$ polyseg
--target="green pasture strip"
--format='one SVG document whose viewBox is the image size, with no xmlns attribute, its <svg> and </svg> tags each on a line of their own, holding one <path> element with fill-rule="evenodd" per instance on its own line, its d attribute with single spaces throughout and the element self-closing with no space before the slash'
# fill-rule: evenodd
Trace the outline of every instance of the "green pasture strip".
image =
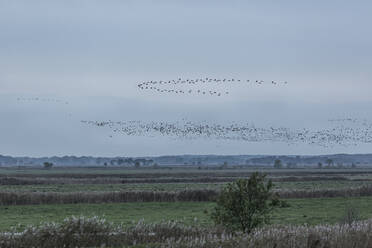
<svg viewBox="0 0 372 248">
<path fill-rule="evenodd" d="M 188 224 L 192 224 L 197 219 L 202 224 L 211 224 L 203 210 L 212 210 L 214 203 L 178 202 L 171 203 L 136 203 L 114 204 L 68 204 L 38 205 L 16 206 L 0 206 L 0 230 L 6 230 L 13 226 L 20 224 L 23 227 L 31 224 L 35 225 L 47 221 L 61 221 L 65 218 L 72 215 L 79 216 L 104 216 L 107 220 L 118 224 L 123 223 L 127 225 L 131 225 L 143 219 L 147 222 L 159 222 L 163 220 L 177 220 L 182 221 Z"/>
<path fill-rule="evenodd" d="M 9 230 L 10 227 L 19 224 L 23 227 L 30 224 L 38 224 L 44 221 L 60 221 L 69 216 L 74 215 L 95 216 L 93 215 L 103 216 L 108 220 L 118 224 L 119 223 L 130 225 L 142 219 L 149 223 L 158 222 L 165 220 L 176 220 L 181 221 L 189 225 L 212 225 L 209 215 L 216 203 L 208 202 L 174 202 L 172 203 L 133 203 L 111 204 L 72 204 L 50 205 L 7 206 L 0 206 L 0 230 Z M 360 198 L 333 198 L 311 199 L 291 199 L 287 201 L 291 207 L 278 209 L 273 216 L 273 224 L 302 224 L 307 223 L 312 225 L 323 223 L 335 223 L 340 221 L 345 211 L 345 205 L 352 204 L 358 208 L 362 218 L 372 218 L 372 197 L 364 197 Z"/>
<path fill-rule="evenodd" d="M 153 183 L 149 184 L 145 183 L 139 184 L 58 184 L 36 185 L 0 185 L 0 191 L 23 192 L 93 192 L 91 191 L 100 192 L 125 191 L 179 191 L 191 189 L 219 189 L 225 184 L 212 183 L 214 184 L 194 183 Z"/>
<path fill-rule="evenodd" d="M 226 183 L 136 183 L 134 184 L 59 184 L 25 185 L 0 185 L 0 191 L 21 192 L 94 192 L 131 191 L 173 191 L 192 190 L 205 189 L 220 190 Z M 356 181 L 305 181 L 301 182 L 275 182 L 275 189 L 302 190 L 340 189 L 372 185 L 372 182 Z"/>
<path fill-rule="evenodd" d="M 58 184 L 36 185 L 0 185 L 0 191 L 15 192 L 102 192 L 125 191 L 177 191 L 188 190 L 209 189 L 218 190 L 222 188 L 225 184 L 221 184 L 217 183 L 213 184 L 207 183 L 155 183 L 141 183 L 139 184 Z"/>
</svg>

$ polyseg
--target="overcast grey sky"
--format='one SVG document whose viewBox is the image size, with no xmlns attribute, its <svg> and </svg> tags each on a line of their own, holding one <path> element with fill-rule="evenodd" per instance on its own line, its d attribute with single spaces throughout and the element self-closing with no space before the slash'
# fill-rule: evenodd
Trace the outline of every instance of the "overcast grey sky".
<svg viewBox="0 0 372 248">
<path fill-rule="evenodd" d="M 353 153 L 371 152 L 372 145 L 366 144 L 353 147 L 334 147 L 326 149 L 312 146 L 206 140 L 181 141 L 165 137 L 153 138 L 118 136 L 109 139 L 110 131 L 81 125 L 80 120 L 164 120 L 175 121 L 186 118 L 196 121 L 237 120 L 265 125 L 318 128 L 330 118 L 357 118 L 372 119 L 372 62 L 371 1 L 192 1 L 140 1 L 102 1 L 0 0 L 0 154 L 41 156 L 48 155 L 119 155 L 128 156 L 195 153 L 200 154 L 311 154 L 344 152 Z M 281 87 L 231 87 L 231 94 L 220 98 L 212 97 L 163 95 L 138 90 L 137 83 L 146 80 L 167 80 L 179 77 L 190 78 L 205 77 L 253 79 L 288 81 L 288 85 Z M 18 101 L 17 97 L 40 97 L 60 99 L 70 104 Z"/>
</svg>

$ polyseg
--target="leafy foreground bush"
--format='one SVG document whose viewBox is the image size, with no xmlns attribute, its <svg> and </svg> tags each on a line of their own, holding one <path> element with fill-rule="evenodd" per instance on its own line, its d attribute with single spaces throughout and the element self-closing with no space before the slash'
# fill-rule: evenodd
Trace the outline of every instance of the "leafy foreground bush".
<svg viewBox="0 0 372 248">
<path fill-rule="evenodd" d="M 257 248 L 327 248 L 372 247 L 372 220 L 354 223 L 350 225 L 321 225 L 312 227 L 308 226 L 293 226 L 269 227 L 262 229 L 257 229 L 250 234 L 236 233 L 229 233 L 221 229 L 215 228 L 187 227 L 179 223 L 171 222 L 156 224 L 145 224 L 141 222 L 132 227 L 115 226 L 99 218 L 72 217 L 65 220 L 61 224 L 51 223 L 36 227 L 30 227 L 19 233 L 15 231 L 0 234 L 0 248 L 23 248 L 36 247 L 40 248 L 85 247 L 158 247 L 213 248 L 217 247 L 236 248 L 242 247 Z"/>
<path fill-rule="evenodd" d="M 216 224 L 220 224 L 231 230 L 247 232 L 251 232 L 255 228 L 269 223 L 271 214 L 275 207 L 279 207 L 281 202 L 278 197 L 278 195 L 272 192 L 273 185 L 270 179 L 266 183 L 265 176 L 267 175 L 258 173 L 253 173 L 249 179 L 239 179 L 234 182 L 227 184 L 220 194 L 217 199 L 217 205 L 212 215 L 212 217 Z"/>
</svg>

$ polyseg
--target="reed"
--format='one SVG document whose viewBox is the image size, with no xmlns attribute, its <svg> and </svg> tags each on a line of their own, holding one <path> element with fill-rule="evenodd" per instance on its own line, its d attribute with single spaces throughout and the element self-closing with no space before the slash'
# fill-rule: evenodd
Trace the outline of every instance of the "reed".
<svg viewBox="0 0 372 248">
<path fill-rule="evenodd" d="M 114 225 L 98 217 L 87 218 L 83 217 L 71 217 L 66 219 L 61 223 L 47 223 L 37 226 L 31 226 L 20 232 L 15 229 L 10 232 L 0 234 L 0 248 L 24 248 L 29 247 L 48 248 L 53 247 L 57 248 L 76 247 L 149 247 L 212 248 L 216 247 L 233 248 L 316 248 L 339 248 L 362 247 L 372 247 L 372 220 L 361 221 L 348 224 L 324 225 L 310 226 L 306 225 L 298 226 L 270 226 L 255 230 L 251 234 L 239 233 L 231 233 L 217 227 L 209 228 L 204 228 L 196 226 L 191 227 L 175 222 L 165 222 L 157 224 L 146 224 L 141 221 L 135 225 L 128 227 L 120 225 Z"/>
</svg>

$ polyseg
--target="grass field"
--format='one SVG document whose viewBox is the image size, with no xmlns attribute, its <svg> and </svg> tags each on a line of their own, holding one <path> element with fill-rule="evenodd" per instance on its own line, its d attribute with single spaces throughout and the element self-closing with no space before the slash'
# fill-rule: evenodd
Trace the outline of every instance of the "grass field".
<svg viewBox="0 0 372 248">
<path fill-rule="evenodd" d="M 69 216 L 73 215 L 77 216 L 81 215 L 88 216 L 105 216 L 106 219 L 115 223 L 122 223 L 129 225 L 142 219 L 150 223 L 165 220 L 175 220 L 184 222 L 187 224 L 195 224 L 195 218 L 198 225 L 212 225 L 209 215 L 215 204 L 212 202 L 205 202 L 201 203 L 193 202 L 175 202 L 173 203 L 134 203 L 112 204 L 69 204 L 53 205 L 1 206 L 0 211 L 1 220 L 0 225 L 0 230 L 7 230 L 11 227 L 19 224 L 23 227 L 30 224 L 38 224 L 45 221 L 60 221 Z M 338 223 L 342 218 L 345 211 L 345 205 L 351 203 L 359 209 L 362 218 L 372 218 L 372 197 L 365 197 L 361 198 L 334 198 L 312 199 L 293 199 L 287 200 L 291 207 L 278 209 L 275 213 L 272 222 L 275 224 L 301 224 L 306 223 L 311 224 Z"/>
<path fill-rule="evenodd" d="M 222 189 L 226 184 L 239 178 L 248 178 L 257 168 L 220 169 L 172 168 L 161 169 L 145 168 L 137 169 L 129 168 L 53 168 L 49 170 L 38 168 L 2 168 L 0 172 L 0 233 L 9 231 L 17 225 L 17 234 L 29 225 L 40 225 L 45 222 L 62 222 L 65 218 L 73 216 L 102 217 L 115 224 L 121 224 L 125 227 L 133 227 L 140 219 L 149 224 L 172 220 L 186 224 L 184 231 L 201 228 L 205 231 L 215 229 L 210 216 L 216 204 L 214 200 L 218 190 Z M 349 168 L 335 169 L 280 169 L 260 168 L 258 170 L 267 173 L 269 178 L 274 180 L 275 190 L 279 191 L 281 196 L 291 198 L 286 200 L 291 206 L 275 210 L 271 220 L 272 224 L 289 225 L 301 225 L 305 223 L 311 225 L 340 223 L 345 216 L 347 206 L 353 206 L 359 214 L 360 219 L 372 218 L 372 179 L 372 168 L 354 169 Z M 145 227 L 137 232 L 147 235 L 148 231 Z M 302 232 L 297 230 L 297 239 L 303 237 Z M 283 238 L 274 236 L 281 242 L 288 239 L 287 236 Z M 38 237 L 30 240 L 39 240 L 45 234 L 41 233 Z M 165 233 L 172 233 L 173 224 Z M 347 236 L 353 237 L 354 233 L 351 229 Z M 365 228 L 361 235 L 368 232 L 369 228 Z M 293 235 L 291 230 L 286 235 Z M 349 197 L 359 195 L 364 197 Z M 262 243 L 266 244 L 266 237 Z M 138 233 L 132 234 L 137 237 Z"/>
<path fill-rule="evenodd" d="M 176 191 L 202 189 L 220 190 L 226 183 L 194 183 L 186 180 L 197 178 L 231 178 L 249 175 L 256 168 L 221 170 L 217 169 L 199 170 L 194 168 L 152 169 L 102 168 L 54 168 L 50 170 L 30 168 L 0 168 L 0 191 L 7 192 L 53 192 L 57 193 L 74 192 L 104 192 L 127 191 Z M 158 222 L 162 220 L 178 220 L 190 224 L 194 224 L 194 218 L 198 220 L 198 225 L 212 225 L 209 215 L 215 203 L 211 202 L 155 202 L 145 203 L 137 202 L 135 203 L 72 204 L 46 205 L 0 206 L 0 230 L 7 230 L 12 226 L 19 224 L 23 226 L 31 224 L 37 224 L 43 221 L 60 221 L 71 215 L 102 216 L 113 222 L 128 225 L 143 219 L 147 222 Z M 265 171 L 273 178 L 281 179 L 287 177 L 288 181 L 282 181 L 274 182 L 276 189 L 297 190 L 346 189 L 372 184 L 369 180 L 372 174 L 372 169 L 332 169 L 328 170 L 310 169 L 286 169 L 278 170 L 263 168 L 260 171 Z M 280 224 L 306 224 L 335 223 L 341 220 L 344 213 L 346 203 L 351 202 L 358 207 L 363 218 L 372 218 L 372 197 L 364 197 L 362 198 L 334 198 L 312 199 L 289 199 L 290 207 L 280 209 L 274 214 L 273 223 Z M 159 178 L 176 179 L 180 182 L 173 183 L 121 183 L 121 180 L 143 179 L 158 180 Z M 317 178 L 312 182 L 312 177 Z"/>
<path fill-rule="evenodd" d="M 96 191 L 100 192 L 121 191 L 175 191 L 201 189 L 212 189 L 219 190 L 227 183 L 134 183 L 132 184 L 56 184 L 34 185 L 0 185 L 0 191 L 25 192 L 87 192 Z M 304 182 L 275 182 L 275 189 L 303 190 L 334 189 L 341 189 L 368 185 L 372 185 L 372 182 L 358 181 L 308 181 Z"/>
</svg>

